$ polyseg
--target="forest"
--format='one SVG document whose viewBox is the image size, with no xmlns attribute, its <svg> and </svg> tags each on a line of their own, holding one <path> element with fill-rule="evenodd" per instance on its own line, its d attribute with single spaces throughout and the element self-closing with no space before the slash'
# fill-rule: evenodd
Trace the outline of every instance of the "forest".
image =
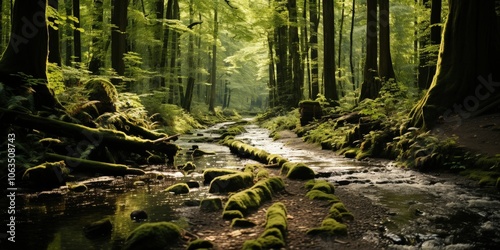
<svg viewBox="0 0 500 250">
<path fill-rule="evenodd" d="M 203 0 L 0 0 L 0 135 L 0 182 L 4 189 L 18 194 L 26 208 L 19 216 L 21 228 L 30 208 L 29 195 L 68 188 L 73 192 L 88 194 L 92 187 L 82 183 L 96 177 L 132 178 L 133 185 L 174 184 L 202 177 L 212 193 L 215 184 L 226 195 L 223 217 L 242 206 L 247 196 L 261 192 L 262 205 L 277 193 L 282 193 L 286 182 L 310 176 L 309 190 L 331 190 L 317 199 L 334 203 L 332 182 L 320 180 L 328 174 L 257 147 L 258 142 L 241 140 L 255 126 L 266 129 L 273 140 L 287 140 L 290 130 L 303 143 L 318 145 L 322 150 L 353 161 L 364 162 L 380 159 L 391 161 L 401 169 L 426 173 L 448 173 L 468 179 L 478 187 L 500 189 L 500 1 L 496 0 L 351 0 L 256 0 Z M 193 242 L 211 250 L 213 244 L 193 231 L 159 220 L 158 225 L 144 224 L 144 229 L 107 245 L 111 249 L 139 249 L 150 229 L 179 234 L 182 240 L 169 247 L 182 249 Z M 283 217 L 286 229 L 288 203 L 280 200 L 267 209 L 266 230 L 256 239 L 238 243 L 241 249 L 268 249 L 298 243 L 288 240 L 282 224 L 272 226 L 271 216 Z M 218 157 L 220 149 L 208 150 L 215 145 L 223 145 L 240 158 L 248 158 L 263 165 L 245 166 L 242 172 L 220 171 L 208 180 L 200 158 Z M 321 226 L 307 231 L 307 235 L 343 235 L 343 226 L 352 214 L 335 204 Z M 182 179 L 167 179 L 157 172 L 179 172 Z M 13 220 L 9 209 L 2 212 L 8 225 Z M 105 230 L 99 221 L 88 230 Z M 150 248 L 164 247 L 177 237 L 170 239 Z M 233 218 L 244 220 L 249 212 L 241 210 L 242 215 Z M 44 249 L 55 243 L 45 238 Z"/>
</svg>

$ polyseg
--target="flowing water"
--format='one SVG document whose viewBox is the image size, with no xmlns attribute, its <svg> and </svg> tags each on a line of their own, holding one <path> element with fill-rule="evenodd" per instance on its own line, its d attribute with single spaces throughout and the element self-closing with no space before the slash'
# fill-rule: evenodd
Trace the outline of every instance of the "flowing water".
<svg viewBox="0 0 500 250">
<path fill-rule="evenodd" d="M 166 166 L 149 166 L 145 169 L 149 174 L 141 177 L 100 177 L 84 181 L 89 190 L 84 193 L 69 192 L 66 187 L 48 192 L 20 194 L 17 198 L 16 237 L 16 249 L 119 249 L 130 231 L 141 224 L 130 220 L 130 213 L 135 210 L 143 210 L 147 212 L 149 221 L 173 221 L 180 224 L 188 223 L 182 219 L 184 214 L 199 208 L 187 206 L 185 201 L 196 201 L 212 195 L 208 193 L 208 187 L 193 188 L 189 194 L 177 196 L 162 191 L 167 187 L 177 182 L 188 181 L 203 182 L 202 170 L 209 167 L 220 167 L 238 169 L 251 160 L 241 159 L 230 154 L 229 149 L 216 143 L 198 142 L 200 138 L 215 138 L 219 135 L 212 132 L 229 124 L 222 123 L 208 129 L 200 130 L 191 135 L 182 136 L 176 143 L 183 148 L 181 155 L 176 158 L 176 166 L 192 160 L 196 165 L 198 171 L 187 176 Z M 386 238 L 391 240 L 393 249 L 496 249 L 500 242 L 500 198 L 496 191 L 488 192 L 458 185 L 429 175 L 399 169 L 386 162 L 367 162 L 350 160 L 327 153 L 316 154 L 306 150 L 297 149 L 271 139 L 267 130 L 253 125 L 246 125 L 247 132 L 236 137 L 254 146 L 276 154 L 280 154 L 292 161 L 303 162 L 307 164 L 317 172 L 319 176 L 351 192 L 356 192 L 371 199 L 374 203 L 388 208 L 390 212 L 383 224 L 384 232 L 367 232 L 367 240 Z M 106 239 L 89 239 L 84 236 L 82 228 L 89 223 L 109 217 L 113 225 L 112 235 Z M 190 155 L 189 150 L 194 145 L 205 151 L 211 151 L 216 154 L 194 157 Z"/>
</svg>

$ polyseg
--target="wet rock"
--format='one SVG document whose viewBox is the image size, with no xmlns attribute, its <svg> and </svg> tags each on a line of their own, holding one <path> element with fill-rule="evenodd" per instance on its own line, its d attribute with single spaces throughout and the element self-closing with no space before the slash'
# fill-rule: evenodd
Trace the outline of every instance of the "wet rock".
<svg viewBox="0 0 500 250">
<path fill-rule="evenodd" d="M 205 185 L 208 184 L 214 179 L 219 176 L 227 175 L 237 173 L 240 171 L 230 169 L 214 168 L 210 168 L 208 169 L 207 169 L 203 172 L 204 182 Z"/>
<path fill-rule="evenodd" d="M 131 211 L 130 217 L 132 220 L 137 221 L 143 221 L 148 219 L 148 217 L 147 213 L 143 210 L 136 210 L 132 212 Z"/>
<path fill-rule="evenodd" d="M 208 249 L 212 249 L 214 248 L 214 244 L 211 242 L 207 240 L 199 239 L 195 239 L 197 240 L 192 241 L 187 248 L 187 250 Z"/>
<path fill-rule="evenodd" d="M 192 207 L 196 206 L 200 206 L 200 202 L 201 204 L 200 200 L 185 200 L 184 203 L 185 206 L 191 206 L 189 207 L 194 206 Z"/>
<path fill-rule="evenodd" d="M 291 179 L 304 180 L 314 179 L 315 175 L 314 171 L 310 168 L 304 164 L 300 163 L 299 163 L 295 165 L 288 171 L 287 176 L 287 178 Z"/>
<path fill-rule="evenodd" d="M 196 149 L 192 152 L 192 156 L 196 157 L 206 155 L 215 155 L 216 153 L 211 151 L 209 151 L 211 152 L 198 149 Z"/>
<path fill-rule="evenodd" d="M 143 224 L 130 233 L 124 243 L 123 250 L 148 250 L 165 249 L 169 249 L 174 246 L 179 242 L 181 236 L 182 230 L 176 225 L 172 223 L 168 222 L 157 222 L 153 223 L 147 223 Z"/>
<path fill-rule="evenodd" d="M 390 240 L 394 243 L 399 245 L 403 245 L 407 243 L 406 242 L 405 238 L 393 233 L 387 233 L 383 236 L 386 238 Z"/>
<path fill-rule="evenodd" d="M 243 189 L 247 188 L 253 185 L 253 174 L 249 172 L 242 172 L 238 173 L 228 175 L 219 176 L 212 180 L 209 191 L 211 193 L 223 193 L 234 192 Z"/>
<path fill-rule="evenodd" d="M 187 181 L 186 184 L 187 184 L 189 188 L 199 188 L 200 186 L 200 184 L 196 181 Z"/>
<path fill-rule="evenodd" d="M 214 211 L 218 211 L 222 209 L 222 202 L 221 198 L 206 198 L 208 199 L 203 199 L 200 204 L 200 210 L 203 211 L 210 212 Z"/>
<path fill-rule="evenodd" d="M 110 236 L 112 231 L 113 226 L 109 218 L 107 218 L 92 223 L 85 226 L 83 230 L 86 237 L 90 239 L 101 238 Z"/>
<path fill-rule="evenodd" d="M 69 185 L 68 184 L 68 189 L 73 192 L 80 193 L 84 193 L 88 190 L 87 185 L 79 183 L 81 184 Z"/>
<path fill-rule="evenodd" d="M 257 224 L 247 219 L 237 218 L 235 218 L 232 220 L 231 227 L 249 228 L 257 226 L 255 225 Z"/>
<path fill-rule="evenodd" d="M 185 183 L 177 183 L 179 184 L 175 184 L 165 189 L 166 192 L 170 192 L 175 194 L 176 195 L 189 193 L 190 191 L 189 186 Z"/>
<path fill-rule="evenodd" d="M 65 180 L 69 172 L 64 161 L 60 161 L 58 162 L 49 162 L 30 168 L 26 170 L 22 177 L 23 181 L 26 181 L 32 187 L 36 189 L 47 190 L 59 187 L 65 184 Z"/>
</svg>

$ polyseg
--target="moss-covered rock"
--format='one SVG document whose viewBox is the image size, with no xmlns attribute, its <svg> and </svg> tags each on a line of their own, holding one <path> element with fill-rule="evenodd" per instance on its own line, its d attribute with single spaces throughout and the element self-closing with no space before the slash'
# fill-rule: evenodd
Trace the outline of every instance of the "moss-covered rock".
<svg viewBox="0 0 500 250">
<path fill-rule="evenodd" d="M 223 213 L 223 219 L 228 220 L 232 220 L 236 218 L 243 218 L 244 216 L 242 212 L 238 210 L 225 210 Z"/>
<path fill-rule="evenodd" d="M 280 171 L 280 175 L 284 175 L 286 176 L 293 167 L 297 165 L 297 163 L 291 162 L 285 162 L 281 167 Z"/>
<path fill-rule="evenodd" d="M 347 226 L 331 218 L 325 218 L 327 219 L 323 220 L 321 226 L 317 228 L 313 228 L 307 231 L 308 236 L 309 235 L 324 235 L 337 236 L 341 235 L 343 236 L 347 235 Z"/>
<path fill-rule="evenodd" d="M 204 170 L 203 174 L 204 180 L 204 184 L 208 184 L 211 183 L 212 180 L 219 176 L 233 174 L 241 172 L 236 170 L 231 169 L 215 168 L 209 168 L 205 170 Z"/>
<path fill-rule="evenodd" d="M 165 189 L 166 192 L 171 192 L 175 194 L 176 195 L 181 194 L 185 194 L 190 192 L 189 186 L 185 183 L 177 183 Z"/>
<path fill-rule="evenodd" d="M 190 242 L 187 248 L 187 250 L 195 250 L 208 249 L 212 249 L 214 248 L 214 244 L 211 242 L 207 240 L 200 239 L 196 239 L 196 240 Z"/>
<path fill-rule="evenodd" d="M 214 211 L 218 211 L 222 209 L 222 202 L 221 198 L 205 198 L 207 199 L 203 199 L 200 203 L 200 210 L 210 212 Z"/>
<path fill-rule="evenodd" d="M 57 162 L 49 162 L 27 169 L 22 176 L 22 180 L 27 182 L 30 187 L 37 189 L 46 190 L 56 188 L 65 185 L 65 180 L 69 172 L 64 161 Z"/>
<path fill-rule="evenodd" d="M 130 215 L 131 220 L 138 221 L 143 221 L 148 219 L 148 217 L 147 213 L 143 210 L 134 210 Z"/>
<path fill-rule="evenodd" d="M 266 229 L 275 228 L 279 229 L 281 231 L 282 235 L 286 235 L 287 225 L 287 212 L 286 208 L 284 204 L 280 202 L 276 202 L 267 210 L 266 217 Z"/>
<path fill-rule="evenodd" d="M 177 245 L 180 240 L 182 231 L 178 226 L 172 223 L 168 222 L 155 222 L 153 223 L 145 223 L 138 227 L 130 233 L 125 241 L 123 249 L 128 250 L 146 250 L 169 249 Z"/>
<path fill-rule="evenodd" d="M 287 176 L 287 178 L 291 179 L 304 180 L 314 179 L 315 178 L 315 174 L 313 170 L 304 164 L 303 163 L 299 163 L 295 165 L 288 171 Z"/>
<path fill-rule="evenodd" d="M 336 196 L 332 194 L 328 194 L 322 191 L 318 190 L 312 190 L 307 193 L 306 192 L 306 197 L 307 197 L 312 200 L 327 200 L 333 202 L 340 202 L 340 199 Z"/>
<path fill-rule="evenodd" d="M 268 210 L 266 214 L 266 222 L 265 231 L 257 239 L 253 240 L 249 240 L 245 242 L 242 249 L 280 249 L 285 247 L 285 243 L 284 236 L 287 231 L 287 213 L 285 205 L 281 202 L 277 202 L 272 205 Z"/>
<path fill-rule="evenodd" d="M 196 169 L 196 165 L 193 162 L 189 161 L 187 162 L 186 163 L 182 165 L 177 167 L 179 171 L 187 172 L 191 172 L 195 170 Z"/>
<path fill-rule="evenodd" d="M 284 188 L 284 183 L 282 179 L 278 177 L 272 177 L 258 182 L 250 188 L 239 192 L 230 196 L 228 201 L 224 209 L 225 211 L 230 210 L 240 210 L 243 214 L 247 214 L 250 210 L 258 208 L 263 202 L 271 199 L 271 196 L 283 190 Z"/>
<path fill-rule="evenodd" d="M 243 189 L 247 188 L 253 185 L 253 174 L 250 172 L 242 172 L 238 173 L 226 175 L 215 177 L 211 182 L 209 192 L 212 193 L 223 193 L 234 192 Z"/>
<path fill-rule="evenodd" d="M 256 223 L 251 221 L 247 219 L 239 218 L 234 218 L 231 223 L 231 227 L 237 227 L 246 228 L 255 227 L 256 225 Z"/>
<path fill-rule="evenodd" d="M 85 226 L 83 230 L 86 237 L 90 239 L 100 238 L 107 237 L 111 235 L 113 226 L 112 225 L 111 221 L 108 217 L 104 219 L 100 220 L 89 224 Z"/>
<path fill-rule="evenodd" d="M 310 190 L 319 190 L 324 192 L 325 193 L 330 194 L 334 194 L 335 192 L 335 188 L 333 184 L 328 182 L 324 180 L 319 180 L 312 186 Z"/>
</svg>

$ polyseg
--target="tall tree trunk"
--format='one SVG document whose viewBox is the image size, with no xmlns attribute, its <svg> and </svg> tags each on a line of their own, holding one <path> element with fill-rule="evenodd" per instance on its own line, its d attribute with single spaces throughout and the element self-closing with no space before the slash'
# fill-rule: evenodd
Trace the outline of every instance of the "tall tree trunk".
<svg viewBox="0 0 500 250">
<path fill-rule="evenodd" d="M 335 74 L 336 70 L 335 61 L 335 30 L 334 7 L 334 2 L 331 0 L 323 0 L 323 17 L 324 39 L 324 84 L 325 98 L 329 101 L 331 105 L 336 105 L 336 102 L 338 102 L 339 98 L 336 85 Z"/>
<path fill-rule="evenodd" d="M 298 107 L 298 102 L 302 99 L 303 79 L 304 78 L 301 59 L 300 52 L 299 44 L 300 44 L 298 28 L 298 20 L 297 5 L 296 0 L 288 0 L 288 4 L 289 20 L 290 25 L 288 29 L 289 31 L 289 42 L 288 51 L 290 58 L 291 66 L 290 70 L 292 79 L 292 86 L 290 86 L 290 91 L 289 93 L 291 97 L 287 103 L 287 107 Z"/>
<path fill-rule="evenodd" d="M 381 84 L 379 80 L 378 81 L 377 62 L 377 0 L 367 0 L 367 21 L 366 44 L 366 56 L 364 68 L 364 79 L 361 87 L 361 91 L 359 99 L 361 101 L 367 98 L 374 99 L 377 97 L 381 88 Z"/>
<path fill-rule="evenodd" d="M 195 78 L 195 74 L 194 49 L 194 34 L 190 33 L 188 39 L 187 63 L 188 65 L 188 77 L 185 95 L 184 100 L 182 106 L 186 111 L 190 112 L 191 108 L 192 99 L 194 90 Z M 194 20 L 194 0 L 189 0 L 189 18 L 191 24 Z"/>
<path fill-rule="evenodd" d="M 311 31 L 310 42 L 309 42 L 311 50 L 310 66 L 311 70 L 311 99 L 317 99 L 319 92 L 319 82 L 318 59 L 318 38 L 319 16 L 319 7 L 318 0 L 310 0 L 310 22 L 311 28 L 310 26 Z"/>
<path fill-rule="evenodd" d="M 35 2 L 30 0 L 16 0 L 14 4 L 12 15 L 12 23 L 9 43 L 0 60 L 0 81 L 12 88 L 20 95 L 32 94 L 34 98 L 34 110 L 60 108 L 60 105 L 47 87 L 47 78 L 46 71 L 48 55 L 48 29 L 46 19 L 46 1 Z M 34 93 L 30 93 L 29 88 L 33 89 Z M 38 84 L 31 84 L 34 80 Z M 27 80 L 26 76 L 30 76 Z"/>
<path fill-rule="evenodd" d="M 380 49 L 379 68 L 379 76 L 382 82 L 387 81 L 391 79 L 395 79 L 395 75 L 392 62 L 390 48 L 390 34 L 389 11 L 389 0 L 379 0 L 379 8 L 380 6 L 379 15 L 379 27 L 380 31 L 379 42 Z"/>
<path fill-rule="evenodd" d="M 217 51 L 218 29 L 218 0 L 215 1 L 214 12 L 214 18 L 213 35 L 212 56 L 212 62 L 210 76 L 211 74 L 211 85 L 210 92 L 209 107 L 209 111 L 213 113 L 215 112 L 216 88 L 216 84 L 217 78 L 216 79 L 217 69 Z"/>
<path fill-rule="evenodd" d="M 111 58 L 112 68 L 116 71 L 119 76 L 124 76 L 125 71 L 124 54 L 127 52 L 126 29 L 128 23 L 127 16 L 129 0 L 113 0 L 112 23 L 113 25 L 111 31 L 112 45 L 111 54 Z"/>
<path fill-rule="evenodd" d="M 343 34 L 343 30 L 345 15 L 345 1 L 342 1 L 342 6 L 340 22 L 339 38 L 338 55 L 338 64 L 339 72 L 338 70 L 339 86 L 341 96 L 345 96 L 345 89 L 343 86 L 343 82 L 346 82 L 344 81 L 339 79 L 342 79 L 342 69 L 341 65 L 342 61 L 342 53 L 343 47 L 342 49 Z"/>
<path fill-rule="evenodd" d="M 95 75 L 101 74 L 101 68 L 104 67 L 104 43 L 103 39 L 104 35 L 103 28 L 103 0 L 94 0 L 93 11 L 92 15 L 93 17 L 92 30 L 91 34 L 92 38 L 92 44 L 90 49 L 91 53 L 91 57 L 90 62 L 88 67 L 90 72 Z"/>
<path fill-rule="evenodd" d="M 54 22 L 56 20 L 52 17 L 48 17 L 48 21 L 52 23 L 48 28 L 49 32 L 49 50 L 48 61 L 56 64 L 60 67 L 62 62 L 61 60 L 60 41 L 58 24 Z M 59 7 L 59 5 L 58 0 L 48 0 L 48 6 L 52 7 L 55 11 L 58 11 Z"/>
<path fill-rule="evenodd" d="M 309 54 L 309 46 L 308 41 L 309 37 L 308 26 L 309 22 L 307 18 L 308 10 L 308 1 L 304 0 L 303 3 L 302 21 L 301 24 L 302 27 L 300 36 L 301 44 L 301 52 L 302 56 L 301 59 L 302 63 L 302 67 L 304 74 L 306 74 L 304 78 L 307 82 L 307 91 L 309 99 L 311 94 L 310 87 L 311 82 L 310 73 Z M 305 89 L 303 86 L 303 90 Z"/>
<path fill-rule="evenodd" d="M 353 61 L 353 38 L 354 32 L 355 14 L 356 2 L 357 1 L 353 0 L 352 7 L 351 27 L 350 32 L 350 41 L 349 58 L 351 74 L 351 81 L 353 85 L 353 91 L 355 91 L 357 87 L 356 86 L 355 75 L 355 71 Z"/>
<path fill-rule="evenodd" d="M 291 84 L 289 84 L 291 79 L 289 74 L 288 49 L 288 34 L 288 26 L 282 23 L 275 28 L 275 43 L 274 41 L 276 55 L 277 59 L 276 64 L 276 78 L 277 82 L 276 86 L 277 106 L 286 106 L 289 102 L 288 100 L 292 97 L 288 95 L 289 89 Z M 280 1 L 275 1 L 276 4 L 275 7 L 278 14 L 283 15 L 285 12 L 285 8 Z"/>
<path fill-rule="evenodd" d="M 276 91 L 277 87 L 276 80 L 276 72 L 275 68 L 276 62 L 273 47 L 274 47 L 273 34 L 274 33 L 270 32 L 267 37 L 268 37 L 268 48 L 269 66 L 268 64 L 269 78 L 268 86 L 269 90 L 269 105 L 272 109 L 276 106 L 277 102 L 277 95 Z"/>
<path fill-rule="evenodd" d="M 0 51 L 3 50 L 4 46 L 4 37 L 3 33 L 4 29 L 3 14 L 3 0 L 0 0 L 0 32 Z"/>
<path fill-rule="evenodd" d="M 427 48 L 427 46 L 435 46 L 440 44 L 441 36 L 441 29 L 438 24 L 441 22 L 441 18 L 442 0 L 424 0 L 423 3 L 426 8 L 430 8 L 431 12 L 430 18 L 430 22 L 426 20 L 424 23 L 429 25 L 425 28 L 430 27 L 430 36 L 424 36 L 420 38 L 419 54 L 420 58 L 419 62 L 418 81 L 418 85 L 420 89 L 428 89 L 432 82 L 434 76 L 436 72 L 436 67 L 435 62 L 437 59 L 437 55 L 430 52 Z M 420 29 L 424 29 L 423 27 Z"/>
<path fill-rule="evenodd" d="M 494 1 L 450 0 L 448 17 L 446 22 L 440 47 L 438 62 L 435 76 L 429 89 L 425 95 L 414 108 L 410 114 L 412 119 L 410 125 L 431 128 L 436 122 L 441 115 L 445 122 L 456 121 L 458 126 L 462 120 L 500 107 L 500 54 L 500 46 L 498 42 L 500 38 L 497 26 L 497 17 L 494 10 Z"/>
<path fill-rule="evenodd" d="M 82 57 L 81 52 L 81 37 L 80 30 L 78 30 L 80 27 L 80 22 L 76 22 L 74 23 L 75 29 L 73 32 L 74 58 L 75 62 L 81 62 Z M 80 0 L 72 0 L 73 2 L 73 16 L 79 20 L 80 20 Z"/>
<path fill-rule="evenodd" d="M 73 28 L 67 26 L 73 23 L 73 21 L 71 20 L 67 20 L 67 24 L 65 28 L 66 41 L 65 42 L 65 59 L 64 61 L 66 66 L 71 66 L 73 53 L 73 36 L 72 38 L 73 32 Z M 72 0 L 65 0 L 65 11 L 67 16 L 71 16 L 73 15 L 72 10 Z"/>
</svg>

